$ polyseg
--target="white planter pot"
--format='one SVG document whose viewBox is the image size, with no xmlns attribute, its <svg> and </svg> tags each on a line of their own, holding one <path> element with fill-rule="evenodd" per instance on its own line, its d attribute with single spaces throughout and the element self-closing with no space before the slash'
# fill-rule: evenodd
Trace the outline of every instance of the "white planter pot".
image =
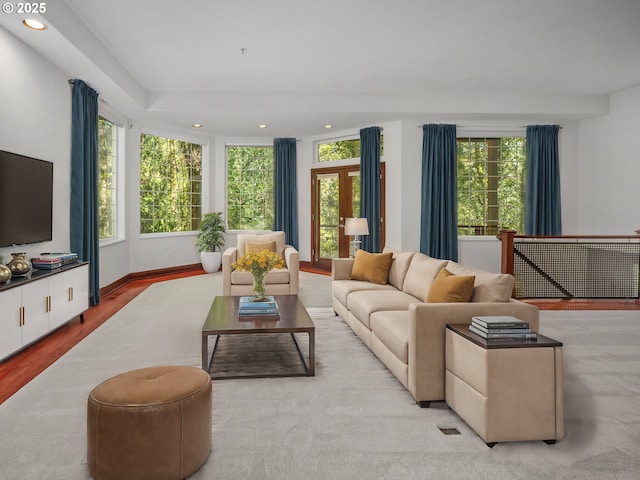
<svg viewBox="0 0 640 480">
<path fill-rule="evenodd" d="M 221 265 L 222 256 L 222 252 L 201 252 L 201 261 L 203 269 L 208 273 L 214 273 L 218 271 Z"/>
</svg>

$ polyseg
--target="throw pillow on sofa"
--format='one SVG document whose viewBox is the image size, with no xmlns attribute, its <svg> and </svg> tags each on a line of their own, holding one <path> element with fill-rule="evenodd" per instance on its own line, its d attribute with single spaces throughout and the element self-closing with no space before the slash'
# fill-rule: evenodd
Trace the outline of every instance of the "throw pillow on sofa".
<svg viewBox="0 0 640 480">
<path fill-rule="evenodd" d="M 272 241 L 268 242 L 246 242 L 246 253 L 258 253 L 264 250 L 266 250 L 276 253 L 276 241 Z"/>
<path fill-rule="evenodd" d="M 454 275 L 444 267 L 439 273 L 432 285 L 426 299 L 426 303 L 441 303 L 468 302 L 471 298 L 473 294 L 475 277 L 470 275 L 465 276 L 461 275 Z"/>
<path fill-rule="evenodd" d="M 392 260 L 393 253 L 377 253 L 375 254 L 359 249 L 356 253 L 352 269 L 351 276 L 351 280 L 361 280 L 368 281 L 372 283 L 382 284 L 386 284 Z"/>
<path fill-rule="evenodd" d="M 515 279 L 512 275 L 492 273 L 470 269 L 450 260 L 446 266 L 450 272 L 456 275 L 475 275 L 475 287 L 471 302 L 509 302 L 512 294 L 515 283 Z"/>
</svg>

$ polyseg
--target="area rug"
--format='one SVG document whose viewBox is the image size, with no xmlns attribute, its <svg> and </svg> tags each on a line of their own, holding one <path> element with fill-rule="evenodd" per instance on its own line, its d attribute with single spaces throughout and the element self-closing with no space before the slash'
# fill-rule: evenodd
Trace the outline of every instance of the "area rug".
<svg viewBox="0 0 640 480">
<path fill-rule="evenodd" d="M 248 335 L 221 335 L 218 340 L 210 371 L 216 379 L 226 379 L 234 377 L 273 376 L 293 376 L 306 374 L 305 365 L 290 333 L 261 333 Z M 303 355 L 304 361 L 308 363 L 308 334 L 296 334 L 296 341 Z M 214 337 L 210 340 L 210 344 L 215 344 Z M 213 346 L 209 346 L 212 351 Z"/>
<path fill-rule="evenodd" d="M 316 376 L 213 381 L 212 451 L 206 463 L 191 479 L 262 480 L 479 479 L 503 480 L 524 479 L 562 479 L 635 480 L 640 469 L 640 419 L 637 406 L 640 402 L 640 312 L 541 312 L 541 333 L 564 342 L 566 437 L 553 446 L 538 442 L 500 443 L 491 449 L 443 402 L 434 402 L 430 408 L 419 409 L 410 394 L 333 311 L 330 306 L 307 309 L 316 326 Z M 152 365 L 171 364 L 201 366 L 201 328 L 214 296 L 220 293 L 219 284 L 206 275 L 154 284 L 0 407 L 0 477 L 4 480 L 64 480 L 89 479 L 86 463 L 86 406 L 88 393 L 96 384 L 120 372 Z"/>
</svg>

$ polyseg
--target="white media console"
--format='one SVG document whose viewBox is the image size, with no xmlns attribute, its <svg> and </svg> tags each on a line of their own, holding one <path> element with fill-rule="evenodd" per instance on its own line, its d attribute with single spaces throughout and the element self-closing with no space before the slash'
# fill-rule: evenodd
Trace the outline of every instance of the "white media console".
<svg viewBox="0 0 640 480">
<path fill-rule="evenodd" d="M 82 316 L 89 306 L 89 262 L 78 262 L 51 270 L 32 270 L 27 276 L 15 278 L 0 286 L 0 360 L 12 355 L 42 337 L 47 335 L 78 315 Z"/>
</svg>

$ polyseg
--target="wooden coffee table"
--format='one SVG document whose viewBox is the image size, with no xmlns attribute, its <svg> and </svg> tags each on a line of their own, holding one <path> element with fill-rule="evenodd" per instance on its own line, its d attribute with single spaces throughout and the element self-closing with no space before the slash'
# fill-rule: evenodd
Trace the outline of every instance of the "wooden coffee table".
<svg viewBox="0 0 640 480">
<path fill-rule="evenodd" d="M 255 316 L 238 318 L 239 296 L 216 296 L 202 328 L 202 368 L 210 373 L 212 379 L 231 378 L 255 378 L 293 376 L 315 376 L 315 326 L 303 304 L 296 295 L 274 295 L 280 312 L 280 316 Z M 266 333 L 290 333 L 304 367 L 305 373 L 277 374 L 227 375 L 215 375 L 211 373 L 219 339 L 224 335 L 249 335 Z M 295 337 L 294 333 L 307 333 L 309 337 L 308 365 Z M 210 359 L 208 353 L 210 336 L 216 336 L 214 347 Z"/>
</svg>

